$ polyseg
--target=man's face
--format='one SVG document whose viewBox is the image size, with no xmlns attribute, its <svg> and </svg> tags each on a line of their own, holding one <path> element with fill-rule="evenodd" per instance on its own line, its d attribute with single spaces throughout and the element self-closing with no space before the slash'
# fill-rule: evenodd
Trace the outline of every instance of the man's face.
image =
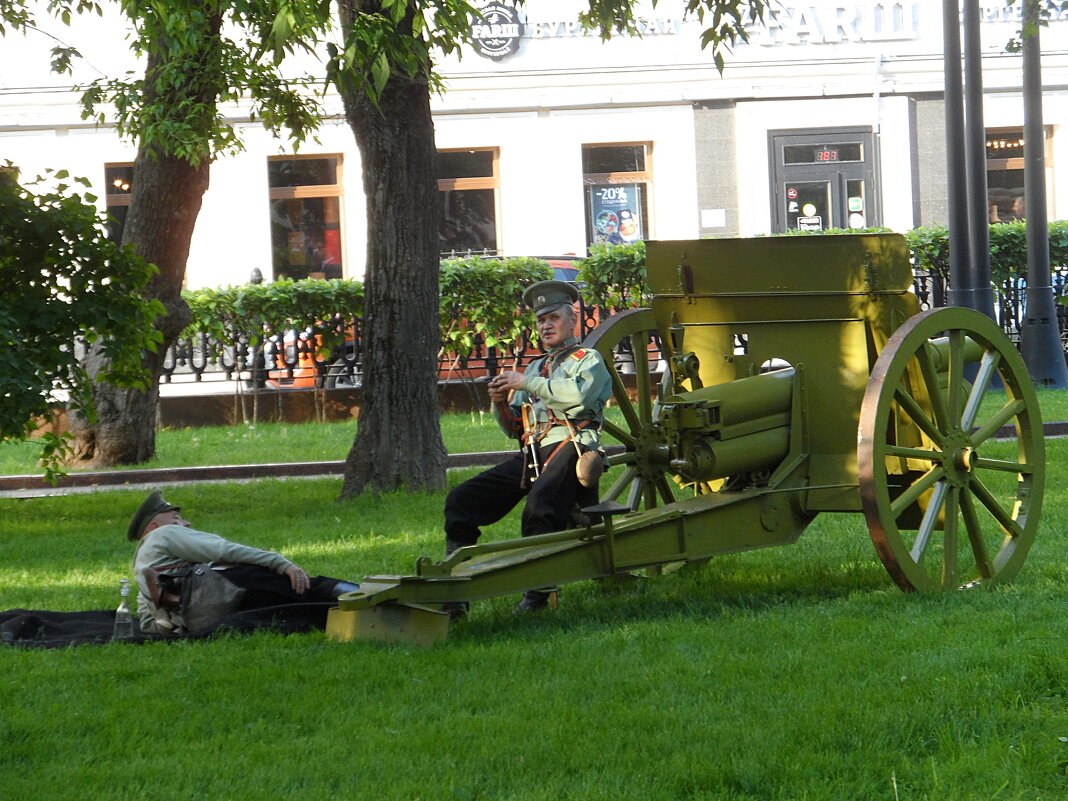
<svg viewBox="0 0 1068 801">
<path fill-rule="evenodd" d="M 190 526 L 189 522 L 182 517 L 179 509 L 173 509 L 161 513 L 155 516 L 146 527 L 146 532 L 162 526 L 171 525 L 177 525 L 186 527 Z"/>
<path fill-rule="evenodd" d="M 575 318 L 572 307 L 565 305 L 537 316 L 536 326 L 539 336 L 545 348 L 550 349 L 555 348 L 574 334 Z"/>
</svg>

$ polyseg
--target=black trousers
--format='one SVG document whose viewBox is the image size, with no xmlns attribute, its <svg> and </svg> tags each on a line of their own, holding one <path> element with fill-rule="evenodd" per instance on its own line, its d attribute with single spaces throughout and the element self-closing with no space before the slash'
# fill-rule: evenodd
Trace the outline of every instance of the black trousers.
<svg viewBox="0 0 1068 801">
<path fill-rule="evenodd" d="M 293 590 L 288 577 L 261 566 L 248 564 L 239 564 L 220 573 L 232 583 L 246 590 L 240 609 L 244 610 L 261 608 L 285 604 L 323 602 L 331 599 L 330 593 L 339 580 L 321 575 L 310 578 L 310 588 L 303 594 L 298 594 Z"/>
<path fill-rule="evenodd" d="M 577 455 L 574 445 L 568 441 L 551 460 L 535 481 L 523 482 L 527 459 L 525 451 L 457 486 L 447 496 L 444 513 L 446 538 L 460 545 L 473 545 L 481 535 L 481 527 L 499 521 L 526 497 L 521 524 L 521 536 L 529 536 L 557 531 L 571 527 L 571 513 L 576 504 L 580 507 L 595 505 L 599 501 L 597 487 L 583 487 L 578 481 L 575 470 Z M 539 462 L 543 465 L 557 447 L 557 443 L 539 448 Z"/>
</svg>

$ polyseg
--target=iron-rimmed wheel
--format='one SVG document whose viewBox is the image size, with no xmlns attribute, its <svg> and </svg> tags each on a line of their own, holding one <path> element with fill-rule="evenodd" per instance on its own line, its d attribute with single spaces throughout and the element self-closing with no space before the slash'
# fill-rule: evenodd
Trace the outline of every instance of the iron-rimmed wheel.
<svg viewBox="0 0 1068 801">
<path fill-rule="evenodd" d="M 586 336 L 582 346 L 598 351 L 604 359 L 611 376 L 614 400 L 623 414 L 624 422 L 622 426 L 606 419 L 603 430 L 624 445 L 625 452 L 608 457 L 609 466 L 622 466 L 623 470 L 602 495 L 602 500 L 626 503 L 631 509 L 650 508 L 672 502 L 674 498 L 667 476 L 668 464 L 666 442 L 657 422 L 657 410 L 653 401 L 649 357 L 649 344 L 658 333 L 653 311 L 647 308 L 637 308 L 611 316 Z M 632 400 L 615 363 L 616 346 L 627 339 L 627 349 L 633 354 L 635 394 Z"/>
<path fill-rule="evenodd" d="M 858 435 L 858 476 L 862 505 L 872 541 L 885 568 L 903 590 L 927 592 L 993 584 L 1011 579 L 1021 567 L 1037 530 L 1044 487 L 1044 445 L 1041 417 L 1032 381 L 1019 354 L 997 324 L 981 313 L 963 308 L 944 308 L 916 314 L 891 336 L 876 363 L 863 398 Z M 1007 426 L 1015 432 L 1015 440 L 995 441 L 995 436 Z M 975 361 L 975 371 L 968 381 L 965 363 Z"/>
</svg>

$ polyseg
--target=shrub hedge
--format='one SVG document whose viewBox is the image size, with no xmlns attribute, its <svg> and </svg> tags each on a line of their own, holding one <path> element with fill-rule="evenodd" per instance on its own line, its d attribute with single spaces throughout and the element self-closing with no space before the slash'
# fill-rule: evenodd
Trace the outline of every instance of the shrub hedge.
<svg viewBox="0 0 1068 801">
<path fill-rule="evenodd" d="M 328 344 L 338 335 L 337 319 L 361 318 L 363 311 L 363 287 L 360 281 L 311 279 L 185 291 L 184 296 L 193 311 L 193 320 L 185 335 L 205 334 L 216 341 L 230 341 L 240 336 L 255 345 L 264 332 L 309 327 Z M 552 277 L 552 267 L 540 258 L 468 258 L 441 262 L 441 327 L 443 350 L 463 357 L 469 354 L 480 336 L 487 346 L 508 347 L 521 339 L 534 325 L 530 311 L 518 308 L 517 300 L 526 286 Z M 647 281 L 644 242 L 625 245 L 594 245 L 588 258 L 580 261 L 578 278 L 587 303 L 612 311 L 648 304 L 651 293 Z M 990 224 L 992 279 L 995 286 L 1026 275 L 1027 252 L 1024 221 Z M 915 266 L 949 278 L 948 229 L 941 225 L 913 229 L 905 234 Z M 1068 220 L 1049 223 L 1051 265 L 1068 265 Z M 789 235 L 834 235 L 852 231 L 834 230 L 822 232 L 793 232 Z"/>
</svg>

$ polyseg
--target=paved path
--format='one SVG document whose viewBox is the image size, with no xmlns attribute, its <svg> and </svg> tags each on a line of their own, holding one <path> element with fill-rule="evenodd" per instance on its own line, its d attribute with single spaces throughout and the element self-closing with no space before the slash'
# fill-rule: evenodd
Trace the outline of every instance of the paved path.
<svg viewBox="0 0 1068 801">
<path fill-rule="evenodd" d="M 262 478 L 310 478 L 339 475 L 344 472 L 344 461 L 311 462 L 119 470 L 71 473 L 59 479 L 56 485 L 50 485 L 39 475 L 0 476 L 0 498 L 9 497 L 19 498 L 92 492 L 109 489 L 132 489 L 171 484 L 228 481 L 246 481 Z M 447 467 L 488 466 L 496 464 L 513 455 L 515 451 L 452 454 L 447 457 Z"/>
</svg>

